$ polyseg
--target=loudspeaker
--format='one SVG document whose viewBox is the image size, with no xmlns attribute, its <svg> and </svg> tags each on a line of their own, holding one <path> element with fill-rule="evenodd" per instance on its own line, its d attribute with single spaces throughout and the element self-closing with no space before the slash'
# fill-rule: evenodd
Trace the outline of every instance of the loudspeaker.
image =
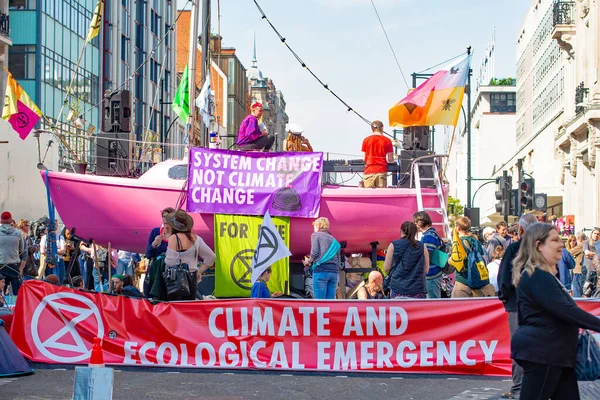
<svg viewBox="0 0 600 400">
<path fill-rule="evenodd" d="M 96 166 L 96 174 L 106 176 L 115 176 L 128 177 L 133 169 L 134 139 L 134 134 L 130 132 L 102 132 L 98 134 L 96 144 L 97 153 Z"/>
<path fill-rule="evenodd" d="M 433 155 L 434 153 L 430 151 L 420 150 L 402 150 L 400 153 L 399 163 L 400 161 L 400 171 L 398 177 L 398 186 L 402 188 L 411 188 L 410 182 L 411 168 L 412 161 L 417 158 L 429 155 Z M 420 176 L 423 178 L 433 178 L 433 167 L 429 166 L 420 166 L 419 169 Z M 426 181 L 422 181 L 422 187 L 435 187 L 434 182 L 430 180 Z M 433 159 L 423 161 L 429 163 L 435 162 Z M 412 187 L 414 188 L 414 176 L 413 179 L 413 183 Z"/>
<path fill-rule="evenodd" d="M 114 93 L 106 100 L 104 120 L 104 130 L 107 132 L 130 132 L 131 128 L 130 124 L 131 120 L 131 92 L 128 90 L 123 90 Z"/>
<path fill-rule="evenodd" d="M 478 208 L 466 208 L 465 206 L 464 211 L 464 216 L 468 217 L 471 221 L 471 225 L 472 227 L 476 227 L 480 226 L 480 209 Z"/>
<path fill-rule="evenodd" d="M 403 150 L 429 150 L 430 146 L 430 126 L 412 126 L 404 128 L 403 135 Z"/>
</svg>

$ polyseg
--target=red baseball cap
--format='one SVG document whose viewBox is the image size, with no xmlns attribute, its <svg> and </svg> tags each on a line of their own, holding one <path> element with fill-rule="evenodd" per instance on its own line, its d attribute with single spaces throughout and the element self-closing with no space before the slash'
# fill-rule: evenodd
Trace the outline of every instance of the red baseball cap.
<svg viewBox="0 0 600 400">
<path fill-rule="evenodd" d="M 4 213 L 3 211 L 1 215 L 0 216 L 0 220 L 5 221 L 11 222 L 12 220 L 12 216 L 10 212 L 6 211 Z"/>
</svg>

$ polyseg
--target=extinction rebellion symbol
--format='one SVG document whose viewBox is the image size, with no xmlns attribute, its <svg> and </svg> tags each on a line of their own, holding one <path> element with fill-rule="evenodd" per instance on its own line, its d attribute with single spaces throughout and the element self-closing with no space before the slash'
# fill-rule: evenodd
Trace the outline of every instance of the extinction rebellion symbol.
<svg viewBox="0 0 600 400">
<path fill-rule="evenodd" d="M 91 344 L 93 337 L 104 338 L 104 327 L 100 313 L 96 305 L 89 299 L 80 295 L 69 293 L 56 293 L 43 298 L 33 314 L 31 324 L 31 334 L 35 345 L 42 355 L 52 361 L 63 363 L 75 363 L 88 359 L 91 354 Z"/>
<path fill-rule="evenodd" d="M 15 117 L 16 119 L 16 123 L 19 128 L 24 128 L 28 126 L 30 121 L 29 117 L 26 113 L 22 112 L 18 112 Z"/>
<path fill-rule="evenodd" d="M 237 253 L 233 258 L 230 265 L 230 274 L 233 281 L 237 286 L 243 289 L 250 290 L 252 285 L 251 280 L 252 274 L 252 270 L 251 266 L 255 251 L 252 249 L 244 249 Z"/>
</svg>

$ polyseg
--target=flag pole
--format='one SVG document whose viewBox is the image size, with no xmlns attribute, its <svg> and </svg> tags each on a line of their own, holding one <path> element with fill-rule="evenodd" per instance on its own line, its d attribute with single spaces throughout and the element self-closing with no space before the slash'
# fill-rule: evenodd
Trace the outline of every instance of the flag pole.
<svg viewBox="0 0 600 400">
<path fill-rule="evenodd" d="M 450 161 L 450 156 L 453 145 L 453 143 L 455 136 L 456 128 L 458 124 L 458 123 L 454 126 L 448 150 L 448 158 L 446 161 L 444 168 L 442 172 L 442 177 L 445 177 L 447 168 Z"/>
<path fill-rule="evenodd" d="M 198 146 L 198 138 L 196 137 L 195 126 L 195 109 L 196 87 L 196 75 L 197 53 L 199 15 L 200 8 L 198 6 L 199 1 L 192 1 L 189 44 L 188 67 L 188 80 L 189 84 L 188 89 L 189 118 L 185 128 L 188 130 L 189 146 Z"/>
<path fill-rule="evenodd" d="M 471 143 L 472 145 L 471 128 L 471 80 L 472 70 L 469 64 L 469 69 L 467 79 L 468 84 L 467 85 L 468 90 L 467 95 L 467 209 L 472 207 L 471 191 L 472 169 L 472 159 L 471 161 L 472 154 Z M 471 54 L 471 46 L 467 46 L 467 54 Z"/>
</svg>

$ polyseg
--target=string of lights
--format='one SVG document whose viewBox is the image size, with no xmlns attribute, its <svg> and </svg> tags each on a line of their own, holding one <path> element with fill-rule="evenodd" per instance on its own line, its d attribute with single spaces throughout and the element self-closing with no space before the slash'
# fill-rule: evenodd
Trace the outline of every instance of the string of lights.
<svg viewBox="0 0 600 400">
<path fill-rule="evenodd" d="M 377 9 L 373 0 L 371 0 L 371 3 L 378 19 L 391 51 L 393 55 L 404 82 L 406 86 L 407 90 L 411 88 L 410 87 L 407 81 L 398 59 L 392 45 L 385 28 L 383 24 Z"/>
<path fill-rule="evenodd" d="M 257 0 L 252 0 L 256 6 L 262 17 L 269 25 L 281 41 L 293 55 L 303 68 L 305 68 L 321 86 L 334 96 L 334 97 L 346 107 L 348 112 L 352 112 L 356 115 L 362 120 L 370 126 L 373 122 L 366 118 L 357 111 L 352 107 L 330 88 L 329 85 L 319 78 L 290 46 L 287 41 L 276 28 L 266 15 L 262 8 L 259 4 Z M 393 137 L 393 136 L 386 132 L 382 132 L 388 136 Z"/>
</svg>

